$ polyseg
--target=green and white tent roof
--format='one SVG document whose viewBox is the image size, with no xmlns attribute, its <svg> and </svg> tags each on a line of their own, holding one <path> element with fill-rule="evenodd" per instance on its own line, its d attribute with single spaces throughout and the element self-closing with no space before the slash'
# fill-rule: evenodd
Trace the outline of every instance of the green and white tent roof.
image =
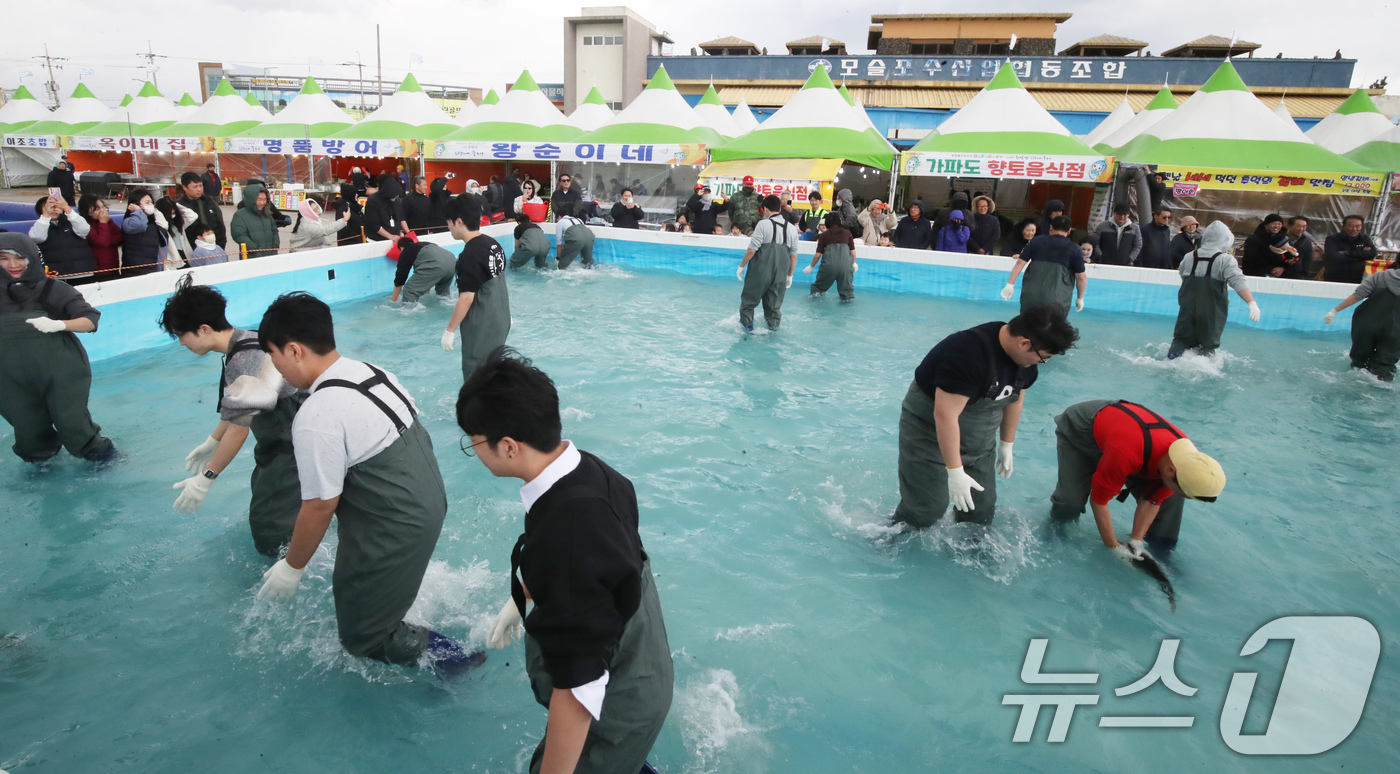
<svg viewBox="0 0 1400 774">
<path fill-rule="evenodd" d="M 79 83 L 71 96 L 56 110 L 44 120 L 26 126 L 21 133 L 37 135 L 67 135 L 84 130 L 113 119 L 114 111 L 95 97 L 85 84 Z"/>
<path fill-rule="evenodd" d="M 494 89 L 489 89 L 487 94 L 483 98 L 482 105 L 497 105 L 501 100 L 497 93 Z M 534 83 L 533 78 L 530 78 L 530 84 Z M 525 74 L 528 78 L 528 71 L 525 71 Z"/>
<path fill-rule="evenodd" d="M 615 115 L 612 109 L 608 106 L 595 85 L 590 91 L 583 102 L 578 105 L 573 113 L 569 115 L 569 119 L 576 127 L 585 132 L 590 132 L 600 128 L 612 121 Z"/>
<path fill-rule="evenodd" d="M 1272 111 L 1277 116 L 1281 119 L 1296 124 L 1286 105 L 1286 97 L 1281 97 L 1279 102 L 1275 106 Z"/>
<path fill-rule="evenodd" d="M 234 135 L 256 126 L 259 122 L 248 117 L 248 106 L 244 98 L 238 95 L 227 79 L 222 79 L 209 99 L 186 118 L 154 133 L 158 136 L 177 137 L 221 137 Z"/>
<path fill-rule="evenodd" d="M 0 108 L 0 131 L 6 131 L 52 118 L 52 114 L 43 104 L 39 102 L 25 86 L 21 85 L 16 92 L 4 106 Z"/>
<path fill-rule="evenodd" d="M 570 141 L 583 133 L 570 123 L 568 119 L 542 92 L 528 71 L 523 71 L 509 92 L 492 107 L 486 108 L 487 101 L 494 97 L 494 91 L 490 92 L 481 109 L 489 110 L 469 125 L 437 139 L 445 141 L 532 142 Z"/>
<path fill-rule="evenodd" d="M 1310 172 L 1356 172 L 1364 170 L 1353 162 L 1315 144 L 1294 123 L 1281 121 L 1247 89 L 1231 62 L 1223 63 L 1206 83 L 1175 111 L 1118 150 L 1119 160 L 1133 163 L 1179 165 L 1244 170 Z"/>
<path fill-rule="evenodd" d="M 480 104 L 476 105 L 469 120 L 465 122 L 459 121 L 463 126 L 478 123 L 486 120 L 490 113 L 495 110 L 500 101 L 494 89 L 490 89 L 487 93 Z"/>
<path fill-rule="evenodd" d="M 462 104 L 454 118 L 455 122 L 459 127 L 468 125 L 474 122 L 478 115 L 478 106 L 467 98 Z"/>
<path fill-rule="evenodd" d="M 720 101 L 712 83 L 693 110 L 697 120 L 702 125 L 714 131 L 723 137 L 729 138 L 737 137 L 744 133 L 728 110 Z"/>
<path fill-rule="evenodd" d="M 313 78 L 308 78 L 297 96 L 280 112 L 265 119 L 258 125 L 239 134 L 248 137 L 293 139 L 309 137 L 314 138 L 326 138 L 353 125 L 353 120 L 324 93 Z"/>
<path fill-rule="evenodd" d="M 731 116 L 741 133 L 745 134 L 759 127 L 760 123 L 753 114 L 744 97 L 742 97 L 732 112 Z"/>
<path fill-rule="evenodd" d="M 248 93 L 244 98 L 248 113 L 248 118 L 261 122 L 266 121 L 272 118 L 273 114 L 263 106 L 253 93 Z"/>
<path fill-rule="evenodd" d="M 1091 147 L 1095 146 L 1126 125 L 1135 117 L 1126 96 L 1104 120 L 1083 138 L 1083 142 Z"/>
<path fill-rule="evenodd" d="M 849 105 L 853 106 L 855 105 L 855 101 L 844 83 L 838 88 L 838 92 Z"/>
<path fill-rule="evenodd" d="M 126 94 L 120 102 L 119 105 L 121 107 L 125 107 L 131 104 L 133 98 L 130 94 Z"/>
<path fill-rule="evenodd" d="M 1010 64 L 1003 64 L 991 81 L 971 100 L 913 147 L 912 151 L 968 152 L 1081 156 L 1102 158 L 1101 154 L 1074 136 L 1024 89 Z"/>
<path fill-rule="evenodd" d="M 1092 144 L 1095 149 L 1105 153 L 1110 153 L 1133 139 L 1176 110 L 1178 103 L 1167 87 L 1163 86 L 1150 102 L 1126 124 L 1105 138 L 1101 138 L 1099 142 Z"/>
<path fill-rule="evenodd" d="M 1396 173 L 1400 171 L 1400 127 L 1393 126 L 1388 131 L 1345 154 L 1345 157 L 1355 162 L 1367 170 Z"/>
<path fill-rule="evenodd" d="M 187 91 L 176 105 L 176 113 L 178 117 L 177 121 L 187 121 L 192 114 L 199 109 L 200 105 Z"/>
<path fill-rule="evenodd" d="M 891 169 L 895 152 L 892 146 L 861 119 L 835 88 L 825 67 L 816 67 L 804 86 L 778 111 L 757 128 L 713 150 L 711 156 L 713 161 L 748 159 L 809 158 L 844 159 L 851 162 L 882 169 Z"/>
<path fill-rule="evenodd" d="M 354 125 L 333 136 L 338 139 L 414 139 L 425 140 L 441 138 L 457 130 L 461 127 L 424 93 L 415 77 L 410 72 L 392 96 L 378 109 Z"/>
<path fill-rule="evenodd" d="M 1359 88 L 1330 114 L 1307 131 L 1307 136 L 1319 145 L 1336 153 L 1345 154 L 1389 131 L 1392 127 L 1390 119 L 1378 109 L 1365 90 Z"/>
<path fill-rule="evenodd" d="M 115 110 L 111 119 L 78 133 L 86 136 L 147 135 L 164 128 L 176 122 L 179 118 L 174 104 L 162 96 L 154 84 L 147 82 L 130 104 Z"/>
<path fill-rule="evenodd" d="M 586 143 L 673 144 L 702 143 L 712 147 L 724 142 L 719 133 L 701 123 L 691 107 L 675 88 L 663 65 L 652 77 L 649 83 L 629 106 L 616 115 L 606 126 L 582 136 L 577 141 Z"/>
</svg>

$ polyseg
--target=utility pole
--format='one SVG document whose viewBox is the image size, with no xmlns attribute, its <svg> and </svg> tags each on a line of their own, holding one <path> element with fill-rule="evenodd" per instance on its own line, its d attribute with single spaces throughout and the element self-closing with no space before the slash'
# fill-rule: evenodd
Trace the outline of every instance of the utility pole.
<svg viewBox="0 0 1400 774">
<path fill-rule="evenodd" d="M 337 66 L 354 66 L 358 68 L 359 76 L 359 92 L 361 100 L 361 110 L 363 112 L 365 100 L 363 70 L 364 66 L 360 52 L 356 51 L 357 57 L 357 61 L 353 62 L 343 62 Z"/>
<path fill-rule="evenodd" d="M 45 54 L 42 56 L 37 56 L 31 57 L 37 60 L 42 60 L 46 65 L 49 77 L 48 81 L 45 85 L 45 89 L 53 100 L 56 109 L 60 105 L 60 101 L 57 83 L 54 74 L 54 62 L 68 61 L 66 58 L 49 56 L 47 49 L 47 44 L 45 44 Z M 60 64 L 59 69 L 63 69 Z"/>
<path fill-rule="evenodd" d="M 376 23 L 376 47 L 377 67 L 378 71 L 377 78 L 377 85 L 378 103 L 381 108 L 383 104 L 382 87 L 382 51 L 380 45 L 380 25 Z"/>
<path fill-rule="evenodd" d="M 145 53 L 138 53 L 136 56 L 147 59 L 147 70 L 150 74 L 152 83 L 158 88 L 158 82 L 156 73 L 158 69 L 155 65 L 155 59 L 160 58 L 168 58 L 163 55 L 155 55 L 152 51 L 150 39 L 148 42 L 148 51 Z"/>
</svg>

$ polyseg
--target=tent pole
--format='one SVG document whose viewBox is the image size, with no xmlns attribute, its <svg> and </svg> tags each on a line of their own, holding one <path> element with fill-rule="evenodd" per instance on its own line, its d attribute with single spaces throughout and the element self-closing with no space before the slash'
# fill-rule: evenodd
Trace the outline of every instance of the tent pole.
<svg viewBox="0 0 1400 774">
<path fill-rule="evenodd" d="M 896 151 L 891 169 L 891 179 L 887 203 L 892 211 L 894 211 L 894 201 L 899 174 L 899 153 Z"/>
<path fill-rule="evenodd" d="M 1380 194 L 1376 199 L 1371 210 L 1369 222 L 1371 225 L 1371 230 L 1374 237 L 1376 228 L 1380 223 L 1380 219 L 1385 211 L 1386 205 L 1393 190 L 1392 184 L 1395 174 L 1388 173 L 1384 176 Z"/>
</svg>

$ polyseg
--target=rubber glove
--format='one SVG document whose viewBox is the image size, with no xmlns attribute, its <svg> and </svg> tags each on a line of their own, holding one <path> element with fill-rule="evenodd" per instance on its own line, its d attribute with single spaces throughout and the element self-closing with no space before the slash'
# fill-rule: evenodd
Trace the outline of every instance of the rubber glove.
<svg viewBox="0 0 1400 774">
<path fill-rule="evenodd" d="M 1001 298 L 1005 301 L 1010 301 L 1014 294 L 1014 285 L 1008 282 L 1000 292 Z"/>
<path fill-rule="evenodd" d="M 225 389 L 224 406 L 239 409 L 256 409 L 260 411 L 267 411 L 275 408 L 278 398 L 277 392 L 261 378 L 251 375 L 241 375 Z"/>
<path fill-rule="evenodd" d="M 998 457 L 997 470 L 1002 478 L 1008 479 L 1012 476 L 1014 468 L 1013 461 L 1013 443 L 1009 442 L 999 442 L 998 447 Z"/>
<path fill-rule="evenodd" d="M 1130 537 L 1126 542 L 1131 552 L 1136 556 L 1150 555 L 1147 550 L 1145 540 L 1138 540 Z"/>
<path fill-rule="evenodd" d="M 176 483 L 173 488 L 179 490 L 183 490 L 174 503 L 174 509 L 182 513 L 191 514 L 200 510 L 203 502 L 210 489 L 212 480 L 200 474 Z"/>
<path fill-rule="evenodd" d="M 219 443 L 215 438 L 209 437 L 186 456 L 185 467 L 187 471 L 195 473 L 201 472 L 213 458 Z"/>
<path fill-rule="evenodd" d="M 299 587 L 304 570 L 300 570 L 290 567 L 285 558 L 280 560 L 265 572 L 263 577 L 265 582 L 257 594 L 257 599 L 284 599 L 293 596 Z"/>
<path fill-rule="evenodd" d="M 450 352 L 454 350 L 454 339 L 455 333 L 452 331 L 445 331 L 441 339 L 442 350 Z"/>
<path fill-rule="evenodd" d="M 802 273 L 807 274 L 811 274 L 812 270 L 812 265 L 807 265 L 802 269 Z"/>
<path fill-rule="evenodd" d="M 737 268 L 736 274 L 739 280 L 744 280 L 745 276 L 745 267 L 742 265 Z"/>
<path fill-rule="evenodd" d="M 1138 557 L 1125 545 L 1121 543 L 1111 549 L 1114 555 L 1126 563 L 1130 564 Z"/>
<path fill-rule="evenodd" d="M 948 468 L 948 488 L 953 501 L 954 507 L 958 510 L 966 512 L 974 510 L 974 506 L 971 494 L 974 489 L 978 491 L 985 491 L 981 485 L 964 472 L 964 467 Z"/>
<path fill-rule="evenodd" d="M 506 603 L 496 618 L 487 637 L 487 646 L 497 649 L 503 649 L 521 637 L 522 617 L 514 599 L 509 597 Z"/>
<path fill-rule="evenodd" d="M 1074 312 L 1082 312 L 1085 307 L 1085 301 L 1083 296 L 1077 298 L 1075 304 Z"/>
<path fill-rule="evenodd" d="M 56 320 L 46 317 L 38 317 L 25 320 L 40 332 L 45 333 L 52 333 L 61 332 L 66 330 L 66 324 L 64 321 Z"/>
<path fill-rule="evenodd" d="M 1332 325 L 1334 322 L 1337 313 L 1334 309 L 1326 313 L 1323 319 L 1326 325 Z"/>
<path fill-rule="evenodd" d="M 786 279 L 785 288 L 792 288 L 793 278 L 791 274 L 789 274 Z"/>
<path fill-rule="evenodd" d="M 1252 322 L 1258 322 L 1261 318 L 1261 311 L 1257 303 L 1253 301 L 1248 302 L 1249 318 Z"/>
<path fill-rule="evenodd" d="M 853 261 L 853 273 L 859 272 L 858 271 L 858 263 L 857 263 Z"/>
</svg>

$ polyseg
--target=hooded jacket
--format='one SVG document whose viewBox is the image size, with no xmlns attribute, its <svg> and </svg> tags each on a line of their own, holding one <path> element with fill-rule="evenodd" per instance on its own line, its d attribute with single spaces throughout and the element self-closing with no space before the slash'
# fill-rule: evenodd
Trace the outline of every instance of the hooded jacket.
<svg viewBox="0 0 1400 774">
<path fill-rule="evenodd" d="M 515 208 L 515 200 L 523 194 L 520 181 L 516 179 L 513 175 L 507 175 L 502 182 L 505 210 L 507 218 L 513 219 L 517 211 Z M 445 221 L 445 210 L 444 212 L 444 223 Z M 443 178 L 444 186 L 446 181 Z"/>
<path fill-rule="evenodd" d="M 243 189 L 242 203 L 243 207 L 233 214 L 230 229 L 231 239 L 235 244 L 247 246 L 249 259 L 275 255 L 280 247 L 280 237 L 277 226 L 270 211 L 271 207 L 270 203 L 261 210 L 257 209 L 257 196 L 264 191 L 263 185 L 253 184 Z"/>
<path fill-rule="evenodd" d="M 1400 265 L 1394 263 L 1392 268 L 1376 272 L 1365 277 L 1352 293 L 1359 299 L 1366 299 L 1379 292 L 1388 292 L 1396 296 L 1400 296 L 1400 268 L 1393 268 Z"/>
<path fill-rule="evenodd" d="M 923 200 L 915 200 L 909 204 L 910 214 L 900 220 L 895 228 L 892 240 L 896 247 L 915 249 L 929 249 L 932 244 L 934 234 L 931 223 L 925 214 Z M 912 212 L 915 207 L 919 208 L 920 212 L 917 219 Z"/>
<path fill-rule="evenodd" d="M 1034 224 L 1037 228 L 1036 235 L 1048 235 L 1048 231 L 1043 232 L 1039 230 L 1037 218 L 1027 217 L 1017 222 L 1012 231 L 1005 239 L 1001 251 L 1002 256 L 1015 256 L 1020 255 L 1030 240 L 1024 238 L 1023 233 L 1026 226 Z"/>
<path fill-rule="evenodd" d="M 346 210 L 351 213 L 345 225 L 339 233 L 337 244 L 342 245 L 363 243 L 365 241 L 362 232 L 363 221 L 362 208 L 357 199 L 354 185 L 348 183 L 339 185 L 339 196 L 333 201 L 333 209 L 334 215 L 338 220 Z"/>
<path fill-rule="evenodd" d="M 938 233 L 935 249 L 942 252 L 964 253 L 968 252 L 968 244 L 971 237 L 971 229 L 965 224 L 963 211 L 955 209 L 949 213 L 949 221 Z"/>
<path fill-rule="evenodd" d="M 968 246 L 968 252 L 973 253 L 980 251 L 985 254 L 994 255 L 1001 240 L 1001 223 L 995 214 L 996 208 L 995 201 L 988 196 L 980 195 L 973 198 L 969 211 L 969 225 L 972 231 L 971 241 Z M 976 213 L 976 206 L 979 201 L 987 201 L 989 211 L 985 214 Z"/>
<path fill-rule="evenodd" d="M 861 232 L 859 221 L 859 215 L 853 204 L 853 192 L 849 188 L 839 190 L 836 194 L 833 211 L 840 216 L 842 226 L 856 235 L 864 236 Z"/>
<path fill-rule="evenodd" d="M 1120 229 L 1111 217 L 1100 223 L 1096 231 L 1098 245 L 1103 257 L 1103 263 L 1110 265 L 1134 265 L 1142 248 L 1142 234 L 1137 223 L 1130 220 Z"/>
<path fill-rule="evenodd" d="M 402 187 L 396 176 L 388 173 L 381 176 L 379 189 L 366 200 L 362 221 L 366 238 L 372 241 L 386 241 L 386 237 L 379 233 L 381 228 L 393 234 L 400 234 L 403 223 Z"/>
<path fill-rule="evenodd" d="M 1200 247 L 1192 254 L 1188 254 L 1183 260 L 1178 270 L 1183 278 L 1191 276 L 1206 277 L 1204 263 L 1196 265 L 1193 258 L 1197 256 L 1203 261 L 1218 255 L 1211 266 L 1209 278 L 1227 283 L 1229 287 L 1237 292 L 1247 287 L 1247 279 L 1233 256 L 1234 236 L 1222 221 L 1213 221 L 1203 232 Z"/>
<path fill-rule="evenodd" d="M 447 213 L 447 207 L 453 195 L 447 188 L 447 178 L 439 177 L 431 181 L 428 196 L 432 210 L 432 223 L 428 233 L 438 233 L 447 231 L 446 223 Z"/>
<path fill-rule="evenodd" d="M 0 315 L 40 313 L 55 320 L 90 319 L 96 327 L 101 313 L 90 305 L 79 291 L 66 283 L 46 277 L 38 246 L 28 236 L 18 233 L 0 233 L 0 252 L 13 252 L 27 259 L 26 268 L 19 278 L 11 278 L 7 272 L 0 272 L 6 287 L 0 294 Z M 48 293 L 44 294 L 44 286 L 48 284 Z"/>
<path fill-rule="evenodd" d="M 948 204 L 937 212 L 933 217 L 932 222 L 936 234 L 947 224 L 953 210 L 959 210 L 965 213 L 970 211 L 970 204 L 967 194 L 961 191 L 952 193 Z"/>
<path fill-rule="evenodd" d="M 299 216 L 289 236 L 290 246 L 292 251 L 334 246 L 333 235 L 345 228 L 346 220 L 337 219 L 328 224 L 322 222 L 320 209 L 310 199 L 302 201 L 298 206 Z"/>
<path fill-rule="evenodd" d="M 1269 233 L 1267 229 L 1268 225 L 1275 222 L 1282 224 L 1282 219 L 1277 213 L 1271 213 L 1264 220 L 1245 240 L 1242 251 L 1242 268 L 1247 276 L 1269 276 L 1274 268 L 1281 268 L 1285 266 L 1282 256 L 1270 250 L 1270 244 L 1276 239 L 1276 235 Z"/>
</svg>

